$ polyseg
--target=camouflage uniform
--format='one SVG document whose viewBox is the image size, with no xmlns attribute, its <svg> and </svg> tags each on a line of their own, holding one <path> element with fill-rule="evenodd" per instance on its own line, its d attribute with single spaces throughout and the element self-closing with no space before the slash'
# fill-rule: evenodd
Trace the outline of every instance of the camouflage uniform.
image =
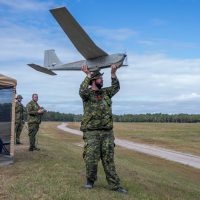
<svg viewBox="0 0 200 200">
<path fill-rule="evenodd" d="M 84 160 L 86 164 L 86 176 L 88 181 L 94 182 L 97 178 L 97 169 L 98 161 L 101 159 L 109 186 L 113 189 L 118 188 L 120 184 L 120 181 L 115 169 L 114 158 L 114 137 L 112 129 L 113 129 L 112 108 L 111 109 L 112 103 L 111 98 L 119 91 L 120 87 L 119 82 L 117 78 L 112 78 L 112 86 L 110 87 L 101 89 L 97 91 L 94 91 L 90 88 L 88 88 L 90 82 L 90 78 L 86 77 L 82 84 L 81 84 L 79 93 L 83 101 L 84 113 L 80 128 L 83 132 L 83 138 L 85 143 L 83 155 Z"/>
<path fill-rule="evenodd" d="M 29 137 L 30 145 L 30 149 L 32 149 L 36 148 L 35 143 L 35 138 L 37 133 L 39 129 L 39 125 L 41 122 L 41 118 L 42 114 L 40 113 L 39 115 L 38 111 L 40 108 L 40 107 L 37 102 L 31 101 L 27 104 L 27 106 L 26 107 L 28 116 L 27 117 L 28 127 Z"/>
<path fill-rule="evenodd" d="M 20 136 L 24 125 L 24 121 L 25 109 L 22 103 L 17 101 L 15 105 L 15 128 L 16 140 L 16 144 L 20 144 Z"/>
</svg>

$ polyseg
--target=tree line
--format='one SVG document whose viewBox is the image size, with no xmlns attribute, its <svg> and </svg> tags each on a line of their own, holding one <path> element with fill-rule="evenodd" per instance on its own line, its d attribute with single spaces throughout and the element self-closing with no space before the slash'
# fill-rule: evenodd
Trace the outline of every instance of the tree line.
<svg viewBox="0 0 200 200">
<path fill-rule="evenodd" d="M 113 115 L 113 120 L 116 122 L 150 122 L 169 123 L 196 123 L 200 122 L 200 114 L 168 114 L 156 113 L 154 114 L 149 113 L 145 114 L 131 114 L 117 115 Z M 80 122 L 82 118 L 82 115 L 80 114 L 75 114 L 67 113 L 69 114 L 50 111 L 46 113 L 45 113 L 43 117 L 43 121 L 63 121 L 76 122 Z"/>
<path fill-rule="evenodd" d="M 183 114 L 185 113 L 179 114 L 168 114 L 156 113 L 154 114 L 148 113 L 146 114 L 131 114 L 117 115 L 113 115 L 113 120 L 116 122 L 147 122 L 168 123 L 199 123 L 200 121 L 200 114 Z M 82 114 L 63 113 L 51 111 L 48 111 L 43 115 L 42 120 L 45 121 L 59 121 L 80 122 L 82 118 Z M 0 120 L 1 122 L 10 121 L 11 119 L 11 115 L 12 105 L 11 103 L 7 103 L 1 104 L 0 102 Z"/>
</svg>

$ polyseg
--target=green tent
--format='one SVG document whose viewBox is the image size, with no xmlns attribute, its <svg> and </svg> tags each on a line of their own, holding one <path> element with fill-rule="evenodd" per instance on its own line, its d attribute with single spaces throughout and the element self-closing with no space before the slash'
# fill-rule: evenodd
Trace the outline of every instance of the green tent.
<svg viewBox="0 0 200 200">
<path fill-rule="evenodd" d="M 16 84 L 17 84 L 16 80 L 6 76 L 0 74 L 0 165 L 8 164 L 13 162 L 14 150 L 14 141 L 15 133 L 14 135 L 15 119 L 15 102 Z"/>
</svg>

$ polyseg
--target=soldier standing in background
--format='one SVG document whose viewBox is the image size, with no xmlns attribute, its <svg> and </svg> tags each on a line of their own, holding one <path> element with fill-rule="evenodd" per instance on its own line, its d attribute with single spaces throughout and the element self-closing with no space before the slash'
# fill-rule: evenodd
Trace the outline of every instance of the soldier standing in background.
<svg viewBox="0 0 200 200">
<path fill-rule="evenodd" d="M 79 93 L 83 101 L 84 113 L 81 124 L 81 128 L 80 128 L 83 132 L 83 137 L 85 144 L 84 149 L 83 156 L 86 166 L 86 175 L 87 181 L 84 188 L 92 189 L 95 181 L 97 180 L 97 172 L 98 162 L 101 158 L 107 181 L 111 189 L 118 192 L 123 193 L 127 193 L 127 191 L 120 186 L 120 180 L 117 174 L 115 169 L 114 158 L 114 137 L 113 130 L 112 107 L 112 103 L 111 98 L 119 91 L 120 87 L 119 82 L 116 76 L 117 66 L 112 64 L 111 69 L 112 86 L 102 89 L 103 81 L 102 74 L 98 71 L 91 73 L 86 65 L 82 67 L 82 71 L 87 75 L 85 79 L 82 83 L 80 87 Z M 88 86 L 91 85 L 91 87 Z"/>
<path fill-rule="evenodd" d="M 39 129 L 39 126 L 41 122 L 41 116 L 44 114 L 45 110 L 41 107 L 39 106 L 37 102 L 38 100 L 38 96 L 37 94 L 33 94 L 32 96 L 32 100 L 28 103 L 26 107 L 28 116 L 27 115 L 28 128 L 28 132 L 30 144 L 29 151 L 33 151 L 35 150 L 39 151 L 40 149 L 36 147 L 35 143 L 36 137 L 36 135 Z"/>
<path fill-rule="evenodd" d="M 25 108 L 21 102 L 23 98 L 21 95 L 19 95 L 16 97 L 15 112 L 15 142 L 18 146 L 18 144 L 23 144 L 20 141 L 20 136 L 25 122 L 24 119 L 25 112 Z"/>
</svg>

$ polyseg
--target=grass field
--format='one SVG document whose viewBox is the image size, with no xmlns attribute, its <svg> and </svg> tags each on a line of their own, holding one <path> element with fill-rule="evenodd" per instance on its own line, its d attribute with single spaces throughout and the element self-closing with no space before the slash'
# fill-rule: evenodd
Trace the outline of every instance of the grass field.
<svg viewBox="0 0 200 200">
<path fill-rule="evenodd" d="M 200 156 L 200 123 L 190 123 L 192 124 L 186 123 L 115 123 L 114 128 L 114 132 L 116 137 L 126 139 L 130 141 L 138 142 L 148 144 L 154 145 L 171 149 L 194 154 Z M 70 123 L 68 127 L 79 129 L 81 123 Z"/>
<path fill-rule="evenodd" d="M 116 146 L 115 157 L 116 167 L 119 175 L 122 181 L 122 185 L 129 191 L 128 195 L 119 194 L 115 192 L 108 190 L 103 170 L 101 164 L 99 163 L 98 179 L 93 190 L 86 190 L 82 187 L 85 181 L 85 169 L 82 157 L 82 148 L 75 144 L 82 142 L 81 136 L 70 135 L 56 128 L 59 123 L 43 123 L 40 130 L 38 140 L 38 145 L 42 150 L 39 152 L 28 152 L 28 140 L 26 130 L 24 130 L 22 141 L 25 145 L 17 146 L 14 165 L 0 167 L 0 200 L 30 200 L 34 199 L 45 200 L 77 200 L 81 199 L 86 200 L 124 199 L 133 200 L 199 200 L 200 194 L 200 170 L 173 162 L 168 161 L 127 150 Z M 129 138 L 131 134 L 126 124 L 116 124 L 116 129 L 117 137 L 122 137 Z M 169 126 L 164 127 L 165 133 L 169 132 L 174 128 Z M 158 128 L 156 124 L 154 125 L 155 131 L 151 130 L 153 134 L 157 132 Z M 144 128 L 144 136 L 148 128 Z M 198 127 L 191 126 L 192 130 Z M 137 130 L 142 124 L 137 125 Z M 71 124 L 71 126 L 77 126 L 77 124 Z M 148 124 L 143 124 L 144 127 L 148 126 Z M 171 141 L 170 137 L 165 140 Z"/>
</svg>

